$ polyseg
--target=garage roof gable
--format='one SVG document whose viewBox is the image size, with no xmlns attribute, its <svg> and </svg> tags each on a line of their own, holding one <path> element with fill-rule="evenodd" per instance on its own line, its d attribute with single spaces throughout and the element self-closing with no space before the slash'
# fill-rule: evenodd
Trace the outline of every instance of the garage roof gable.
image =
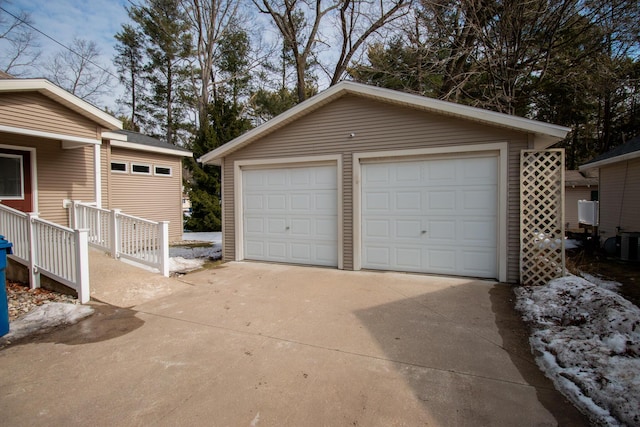
<svg viewBox="0 0 640 427">
<path fill-rule="evenodd" d="M 221 159 L 233 152 L 304 116 L 337 99 L 346 95 L 354 95 L 429 112 L 456 117 L 485 124 L 533 134 L 535 148 L 545 148 L 565 138 L 570 128 L 515 116 L 426 97 L 357 83 L 344 81 L 299 104 L 276 117 L 236 138 L 222 146 L 200 157 L 198 161 L 207 164 L 219 164 Z"/>
</svg>

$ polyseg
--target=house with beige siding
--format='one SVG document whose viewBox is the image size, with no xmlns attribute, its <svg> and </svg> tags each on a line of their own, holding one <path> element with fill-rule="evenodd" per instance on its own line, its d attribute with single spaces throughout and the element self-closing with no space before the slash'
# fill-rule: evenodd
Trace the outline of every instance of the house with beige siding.
<svg viewBox="0 0 640 427">
<path fill-rule="evenodd" d="M 580 166 L 580 171 L 591 172 L 595 170 L 599 171 L 599 232 L 601 243 L 611 238 L 618 238 L 635 234 L 636 242 L 640 229 L 640 135 Z"/>
<path fill-rule="evenodd" d="M 181 159 L 192 154 L 188 151 L 138 133 L 123 131 L 121 121 L 43 79 L 0 79 L 0 203 L 24 212 L 39 212 L 41 218 L 69 227 L 68 201 L 77 200 L 108 209 L 119 209 L 128 214 L 156 221 L 169 221 L 169 240 L 180 240 L 182 231 L 182 174 Z"/>
<path fill-rule="evenodd" d="M 568 128 L 414 95 L 343 81 L 200 158 L 203 163 L 220 165 L 222 170 L 223 260 L 255 260 L 324 266 L 349 270 L 372 269 L 482 277 L 511 282 L 519 281 L 520 231 L 520 154 L 525 149 L 544 149 L 565 138 Z"/>
</svg>

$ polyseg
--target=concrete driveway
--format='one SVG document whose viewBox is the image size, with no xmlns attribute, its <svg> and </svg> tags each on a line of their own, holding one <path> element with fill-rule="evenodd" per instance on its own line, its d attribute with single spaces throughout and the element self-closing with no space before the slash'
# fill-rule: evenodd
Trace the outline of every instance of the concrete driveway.
<svg viewBox="0 0 640 427">
<path fill-rule="evenodd" d="M 509 286 L 483 281 L 392 273 L 356 272 L 256 263 L 227 263 L 223 267 L 184 276 L 174 292 L 129 308 L 96 303 L 97 314 L 80 323 L 0 350 L 0 410 L 3 425 L 20 426 L 53 425 L 358 426 L 461 426 L 584 425 L 588 423 L 544 378 L 530 357 L 525 329 L 511 308 Z"/>
</svg>

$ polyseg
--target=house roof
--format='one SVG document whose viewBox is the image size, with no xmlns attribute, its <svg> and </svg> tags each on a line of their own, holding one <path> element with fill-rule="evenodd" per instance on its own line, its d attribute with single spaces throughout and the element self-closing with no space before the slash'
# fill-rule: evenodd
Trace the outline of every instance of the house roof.
<svg viewBox="0 0 640 427">
<path fill-rule="evenodd" d="M 565 187 L 587 187 L 598 186 L 598 176 L 586 176 L 578 170 L 565 170 Z"/>
<path fill-rule="evenodd" d="M 640 157 L 640 136 L 633 138 L 627 142 L 593 159 L 579 167 L 580 171 L 596 168 L 615 163 Z"/>
<path fill-rule="evenodd" d="M 456 117 L 489 125 L 529 133 L 535 136 L 536 148 L 545 148 L 563 139 L 570 130 L 569 128 L 482 109 L 382 88 L 351 82 L 344 81 L 295 106 L 287 111 L 220 147 L 200 157 L 198 161 L 204 163 L 219 163 L 221 158 L 316 110 L 329 103 L 346 95 L 353 95 L 434 113 Z"/>
<path fill-rule="evenodd" d="M 191 156 L 192 152 L 180 147 L 173 145 L 161 140 L 136 132 L 125 130 L 119 130 L 103 134 L 103 137 L 111 138 L 111 146 L 131 149 L 141 151 L 146 151 L 181 156 Z"/>
<path fill-rule="evenodd" d="M 103 127 L 112 130 L 121 129 L 123 125 L 121 121 L 87 102 L 68 92 L 45 79 L 32 79 L 2 78 L 0 81 L 0 93 L 5 92 L 11 92 L 30 91 L 37 92 L 54 100 L 83 116 L 97 123 Z"/>
</svg>

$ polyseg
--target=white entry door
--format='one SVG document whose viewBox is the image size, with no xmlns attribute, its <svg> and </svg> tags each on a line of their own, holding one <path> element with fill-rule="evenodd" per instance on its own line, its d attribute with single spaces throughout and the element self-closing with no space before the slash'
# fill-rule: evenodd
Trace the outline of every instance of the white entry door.
<svg viewBox="0 0 640 427">
<path fill-rule="evenodd" d="M 362 164 L 362 264 L 363 268 L 414 272 L 421 272 L 491 278 L 497 278 L 498 156 L 370 163 Z"/>
<path fill-rule="evenodd" d="M 243 205 L 244 259 L 327 266 L 338 266 L 337 187 L 337 173 L 336 166 L 322 166 L 295 167 L 264 169 L 250 169 L 242 171 L 243 193 Z"/>
</svg>

